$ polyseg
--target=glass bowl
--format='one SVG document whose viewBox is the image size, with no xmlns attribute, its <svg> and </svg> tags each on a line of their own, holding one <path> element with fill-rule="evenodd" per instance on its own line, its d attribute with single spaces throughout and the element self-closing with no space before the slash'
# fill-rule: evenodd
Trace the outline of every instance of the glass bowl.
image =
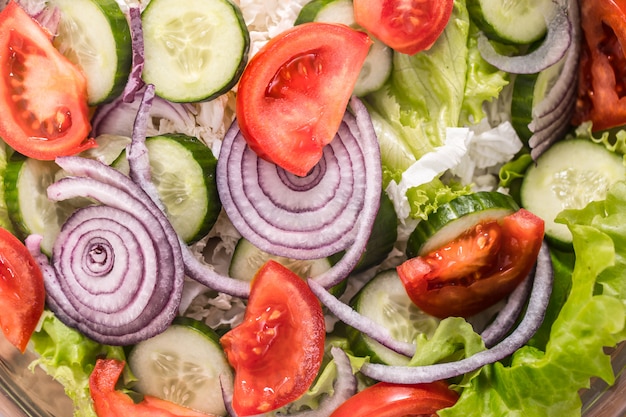
<svg viewBox="0 0 626 417">
<path fill-rule="evenodd" d="M 29 364 L 36 358 L 30 351 L 22 355 L 2 337 L 0 337 L 0 417 L 72 417 L 73 407 L 69 398 L 65 396 L 62 386 L 47 375 L 44 371 L 37 367 L 33 370 L 29 369 Z M 583 411 L 583 417 L 623 417 L 626 413 L 626 342 L 616 348 L 612 350 L 613 363 L 616 374 L 616 382 L 610 388 L 602 380 L 593 380 L 590 388 L 580 393 L 584 404 Z"/>
</svg>

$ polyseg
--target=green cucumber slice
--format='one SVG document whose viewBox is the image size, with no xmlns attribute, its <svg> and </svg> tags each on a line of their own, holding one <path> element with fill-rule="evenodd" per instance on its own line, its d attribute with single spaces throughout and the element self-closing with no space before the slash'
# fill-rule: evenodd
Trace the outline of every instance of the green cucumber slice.
<svg viewBox="0 0 626 417">
<path fill-rule="evenodd" d="M 142 15 L 145 61 L 142 75 L 145 82 L 155 85 L 156 94 L 171 101 L 178 102 L 194 102 L 212 99 L 230 90 L 237 83 L 246 64 L 250 41 L 249 34 L 240 10 L 236 4 L 228 0 L 151 0 Z"/>
<path fill-rule="evenodd" d="M 390 76 L 392 67 L 392 49 L 370 35 L 373 41 L 371 48 L 363 65 L 353 92 L 357 96 L 361 97 L 379 89 Z M 352 0 L 314 0 L 304 5 L 295 21 L 295 25 L 314 21 L 330 23 L 339 23 L 347 25 L 356 29 L 364 31 L 356 22 L 354 16 Z"/>
<path fill-rule="evenodd" d="M 516 75 L 514 80 L 511 107 L 511 120 L 514 128 L 522 140 L 527 144 L 533 133 L 528 126 L 533 121 L 533 109 L 544 100 L 558 79 L 562 70 L 565 60 L 563 59 L 537 74 L 520 74 Z"/>
<path fill-rule="evenodd" d="M 537 159 L 536 163 L 530 166 L 523 180 L 521 188 L 521 205 L 544 220 L 546 237 L 553 243 L 563 247 L 571 247 L 572 235 L 566 225 L 554 221 L 558 213 L 565 209 L 580 209 L 585 207 L 588 203 L 606 198 L 607 191 L 614 182 L 626 179 L 626 169 L 622 157 L 608 150 L 604 145 L 595 143 L 585 139 L 571 139 L 558 142 L 553 145 Z"/>
<path fill-rule="evenodd" d="M 127 82 L 132 63 L 132 45 L 130 29 L 126 17 L 115 0 L 49 0 L 49 6 L 58 8 L 61 12 L 58 32 L 53 42 L 56 48 L 72 62 L 80 68 L 87 78 L 88 101 L 90 105 L 100 104 L 111 100 L 121 94 Z"/>
<path fill-rule="evenodd" d="M 550 0 L 524 0 L 520 1 L 510 0 L 468 0 L 467 5 L 471 18 L 484 33 L 490 38 L 504 43 L 517 44 L 529 44 L 542 38 L 547 30 L 546 18 L 554 13 L 554 2 Z"/>
<path fill-rule="evenodd" d="M 92 202 L 85 198 L 77 198 L 56 202 L 49 200 L 47 196 L 47 188 L 63 174 L 59 166 L 51 161 L 42 161 L 14 154 L 8 163 L 4 182 L 7 206 L 9 217 L 15 226 L 17 235 L 23 239 L 32 234 L 38 234 L 42 236 L 41 251 L 47 255 L 51 255 L 54 242 L 64 222 L 76 209 L 87 205 Z"/>
<path fill-rule="evenodd" d="M 431 337 L 441 320 L 422 312 L 410 299 L 394 268 L 380 272 L 357 293 L 351 302 L 354 309 L 361 314 L 390 329 L 395 340 L 411 343 L 421 334 Z M 389 349 L 367 336 L 352 328 L 347 328 L 347 333 L 351 349 L 357 356 L 369 356 L 372 362 L 394 365 L 406 365 L 410 359 Z"/>
<path fill-rule="evenodd" d="M 283 265 L 302 278 L 305 279 L 316 276 L 330 269 L 331 265 L 330 261 L 326 258 L 310 260 L 297 260 L 273 255 L 263 251 L 255 246 L 244 238 L 240 238 L 237 244 L 230 263 L 229 270 L 229 275 L 233 278 L 245 281 L 251 281 L 254 276 L 261 266 L 271 259 Z"/>
<path fill-rule="evenodd" d="M 152 180 L 155 184 L 159 195 L 166 208 L 166 213 L 175 230 L 185 242 L 192 243 L 206 236 L 217 220 L 221 207 L 215 179 L 217 161 L 210 149 L 194 137 L 181 134 L 169 134 L 150 137 L 146 139 L 150 163 Z M 129 169 L 125 151 L 114 163 L 113 167 L 127 174 Z"/>
<path fill-rule="evenodd" d="M 458 197 L 442 205 L 426 219 L 419 222 L 409 237 L 406 251 L 408 258 L 428 253 L 450 242 L 467 230 L 480 222 L 498 220 L 514 212 L 520 208 L 512 197 L 503 193 L 483 191 Z"/>
<path fill-rule="evenodd" d="M 219 376 L 223 374 L 233 374 L 219 341 L 219 337 L 210 327 L 199 321 L 189 318 L 177 317 L 169 328 L 159 335 L 141 342 L 134 346 L 128 356 L 128 364 L 137 381 L 133 388 L 145 395 L 149 395 L 170 401 L 186 407 L 213 415 L 225 416 L 226 411 L 220 387 Z"/>
</svg>

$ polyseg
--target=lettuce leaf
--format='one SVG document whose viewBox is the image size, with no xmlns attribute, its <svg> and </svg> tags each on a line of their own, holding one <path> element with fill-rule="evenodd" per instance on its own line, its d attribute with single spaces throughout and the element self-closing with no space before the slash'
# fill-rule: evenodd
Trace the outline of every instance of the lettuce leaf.
<svg viewBox="0 0 626 417">
<path fill-rule="evenodd" d="M 513 354 L 510 364 L 496 363 L 485 367 L 463 386 L 461 396 L 456 405 L 439 413 L 442 417 L 463 416 L 522 416 L 527 417 L 580 416 L 582 405 L 578 390 L 589 387 L 591 377 L 598 377 L 611 384 L 615 379 L 610 357 L 603 348 L 614 346 L 626 338 L 626 289 L 620 278 L 626 274 L 626 183 L 620 182 L 610 189 L 607 200 L 592 203 L 582 210 L 566 210 L 559 215 L 559 220 L 568 225 L 574 236 L 575 261 L 568 295 L 551 327 L 549 339 L 543 348 L 528 345 Z"/>
<path fill-rule="evenodd" d="M 39 366 L 64 386 L 65 392 L 74 402 L 74 417 L 96 417 L 92 404 L 89 389 L 89 377 L 98 357 L 107 357 L 125 360 L 123 348 L 104 345 L 98 343 L 88 338 L 77 331 L 64 325 L 52 312 L 46 310 L 42 317 L 40 327 L 31 337 L 32 345 L 39 358 L 32 363 L 30 367 Z"/>
</svg>

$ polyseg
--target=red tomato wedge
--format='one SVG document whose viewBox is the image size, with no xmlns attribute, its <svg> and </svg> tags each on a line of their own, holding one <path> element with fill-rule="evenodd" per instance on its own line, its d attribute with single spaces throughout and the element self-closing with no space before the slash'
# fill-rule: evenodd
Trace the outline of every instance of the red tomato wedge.
<svg viewBox="0 0 626 417">
<path fill-rule="evenodd" d="M 133 402 L 132 398 L 123 392 L 116 389 L 116 384 L 125 366 L 125 362 L 114 359 L 98 359 L 89 379 L 90 394 L 92 398 L 95 411 L 98 417 L 120 417 L 124 416 L 143 417 L 206 417 L 207 415 L 159 398 L 147 396 L 139 403 Z"/>
<path fill-rule="evenodd" d="M 20 240 L 5 229 L 0 228 L 0 325 L 7 340 L 15 346 L 23 353 L 27 346 L 29 340 L 36 327 L 44 309 L 45 299 L 45 291 L 42 273 L 34 258 Z"/>
<path fill-rule="evenodd" d="M 0 62 L 2 70 L 0 77 L 0 135 L 10 147 L 27 156 L 43 160 L 52 160 L 58 156 L 71 155 L 95 146 L 95 141 L 88 139 L 90 128 L 87 99 L 86 80 L 81 71 L 55 49 L 48 33 L 19 6 L 12 0 L 0 14 Z"/>
<path fill-rule="evenodd" d="M 407 0 L 354 0 L 353 4 L 355 20 L 361 26 L 386 45 L 398 52 L 411 55 L 430 48 L 439 37 L 445 28 L 452 14 L 454 2 L 453 0 L 425 0 L 421 1 Z"/>
<path fill-rule="evenodd" d="M 252 282 L 251 291 L 243 322 L 222 337 L 221 342 L 230 363 L 235 370 L 235 377 L 233 397 L 233 408 L 239 416 L 260 414 L 279 408 L 295 400 L 304 394 L 314 380 L 320 368 L 324 352 L 325 324 L 321 305 L 304 280 L 281 264 L 270 260 L 259 269 Z"/>
<path fill-rule="evenodd" d="M 624 48 L 626 44 L 626 0 L 595 0 L 581 2 L 581 23 L 583 34 L 579 72 L 578 98 L 574 117 L 573 124 L 578 125 L 586 121 L 592 121 L 594 131 L 620 126 L 626 124 L 626 56 Z"/>
<path fill-rule="evenodd" d="M 528 274 L 536 261 L 544 236 L 544 221 L 523 208 L 503 218 L 501 222 L 493 221 L 476 225 L 448 244 L 423 256 L 417 256 L 406 261 L 397 267 L 397 271 L 411 300 L 426 313 L 442 318 L 453 316 L 469 317 L 496 303 L 511 293 Z"/>
<path fill-rule="evenodd" d="M 445 383 L 438 381 L 433 383 L 412 385 L 404 385 L 379 382 L 361 391 L 349 399 L 336 409 L 330 417 L 394 417 L 417 416 L 436 416 L 439 410 L 453 406 L 458 398 L 458 394 L 450 389 Z"/>
<path fill-rule="evenodd" d="M 243 73 L 238 85 L 236 108 L 239 127 L 250 148 L 262 158 L 273 163 L 296 175 L 305 176 L 321 159 L 323 147 L 333 139 L 337 132 L 372 41 L 364 32 L 357 31 L 344 25 L 314 22 L 296 26 L 274 37 L 251 59 Z"/>
</svg>

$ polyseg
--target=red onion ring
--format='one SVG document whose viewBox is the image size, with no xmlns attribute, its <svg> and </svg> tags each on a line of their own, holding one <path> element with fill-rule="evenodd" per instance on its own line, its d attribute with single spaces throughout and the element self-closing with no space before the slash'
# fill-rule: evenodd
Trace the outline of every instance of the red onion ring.
<svg viewBox="0 0 626 417">
<path fill-rule="evenodd" d="M 394 383 L 410 384 L 425 383 L 459 376 L 500 360 L 512 354 L 526 343 L 534 334 L 542 323 L 552 290 L 553 272 L 548 245 L 544 242 L 538 256 L 533 285 L 526 312 L 518 327 L 508 336 L 491 348 L 477 353 L 467 358 L 458 361 L 422 366 L 395 366 L 367 363 L 362 366 L 361 371 L 364 375 L 379 381 Z"/>
<path fill-rule="evenodd" d="M 354 115 L 347 112 L 336 136 L 325 148 L 321 162 L 305 177 L 297 177 L 260 158 L 248 147 L 235 121 L 229 130 L 223 142 L 217 168 L 217 184 L 224 210 L 237 230 L 254 245 L 268 253 L 295 259 L 314 259 L 326 257 L 350 247 L 336 268 L 332 268 L 325 275 L 315 278 L 326 287 L 333 286 L 343 279 L 356 264 L 366 244 L 379 206 L 382 179 L 379 148 L 375 133 L 366 109 L 358 99 L 353 98 L 351 105 Z"/>
<path fill-rule="evenodd" d="M 552 19 L 548 22 L 547 34 L 540 47 L 528 54 L 519 56 L 510 56 L 502 55 L 495 50 L 485 35 L 481 33 L 478 38 L 478 49 L 484 59 L 489 63 L 499 69 L 510 73 L 521 74 L 530 74 L 537 73 L 558 62 L 566 53 L 572 42 L 572 29 L 573 25 L 568 16 L 568 11 L 565 5 L 558 3 L 556 5 L 556 12 Z"/>
<path fill-rule="evenodd" d="M 66 325 L 76 328 L 98 342 L 114 345 L 129 345 L 153 336 L 166 329 L 178 312 L 184 279 L 183 260 L 178 237 L 165 216 L 145 193 L 127 177 L 114 169 L 97 161 L 79 157 L 57 158 L 57 163 L 72 176 L 66 177 L 48 187 L 48 197 L 55 201 L 78 197 L 89 197 L 104 204 L 77 210 L 63 226 L 54 246 L 51 266 L 44 255 L 36 256 L 45 273 L 45 283 L 50 307 Z M 31 241 L 32 252 L 36 249 Z"/>
<path fill-rule="evenodd" d="M 132 55 L 132 65 L 127 84 L 121 96 L 123 101 L 129 103 L 133 102 L 135 98 L 135 94 L 145 85 L 141 77 L 144 65 L 144 54 L 143 31 L 141 19 L 141 11 L 139 5 L 129 5 L 128 17 L 131 35 Z"/>
</svg>

